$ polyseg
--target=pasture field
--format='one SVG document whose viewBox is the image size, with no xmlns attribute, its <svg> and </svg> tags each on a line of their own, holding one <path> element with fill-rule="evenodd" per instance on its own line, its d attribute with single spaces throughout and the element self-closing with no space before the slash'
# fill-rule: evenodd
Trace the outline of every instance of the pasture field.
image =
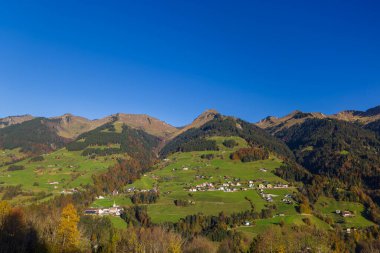
<svg viewBox="0 0 380 253">
<path fill-rule="evenodd" d="M 361 203 L 342 201 L 336 201 L 335 199 L 331 198 L 324 197 L 320 197 L 315 205 L 316 210 L 327 216 L 332 218 L 334 222 L 340 224 L 343 228 L 360 227 L 364 227 L 373 225 L 372 222 L 363 217 L 363 213 L 365 209 Z M 355 217 L 343 217 L 337 213 L 336 215 L 336 210 L 345 211 L 349 211 L 353 213 Z"/>
<path fill-rule="evenodd" d="M 28 155 L 20 151 L 20 148 L 15 148 L 17 149 L 0 149 L 0 166 L 4 166 L 6 164 L 10 163 L 14 161 L 20 160 L 26 157 Z"/>
<path fill-rule="evenodd" d="M 117 196 L 107 196 L 103 198 L 105 199 L 97 199 L 93 202 L 92 207 L 100 208 L 103 207 L 110 207 L 115 203 L 116 205 L 123 206 L 127 206 L 132 205 L 132 203 L 128 195 L 119 195 Z"/>
<path fill-rule="evenodd" d="M 261 219 L 255 220 L 255 224 L 251 226 L 241 226 L 235 229 L 237 230 L 253 236 L 254 237 L 262 233 L 268 229 L 272 226 L 280 224 L 280 222 L 284 222 L 284 224 L 291 225 L 305 225 L 304 218 L 309 218 L 311 224 L 321 229 L 329 229 L 331 228 L 328 224 L 323 221 L 312 215 L 303 215 L 297 213 L 290 215 L 279 216 L 277 214 L 275 217 L 267 219 Z"/>
<path fill-rule="evenodd" d="M 109 216 L 109 220 L 110 219 L 112 224 L 114 228 L 119 229 L 125 229 L 127 227 L 127 223 L 121 218 L 116 216 Z"/>
<path fill-rule="evenodd" d="M 64 148 L 48 154 L 42 155 L 43 160 L 39 161 L 34 161 L 30 158 L 23 160 L 12 165 L 23 166 L 23 169 L 11 171 L 9 169 L 9 165 L 0 167 L 0 181 L 2 186 L 15 185 L 21 185 L 23 190 L 34 193 L 43 191 L 47 193 L 59 194 L 64 190 L 73 188 L 92 183 L 92 175 L 98 173 L 104 172 L 109 166 L 115 163 L 116 156 L 97 157 L 93 159 L 81 155 L 81 151 L 68 151 Z"/>
</svg>

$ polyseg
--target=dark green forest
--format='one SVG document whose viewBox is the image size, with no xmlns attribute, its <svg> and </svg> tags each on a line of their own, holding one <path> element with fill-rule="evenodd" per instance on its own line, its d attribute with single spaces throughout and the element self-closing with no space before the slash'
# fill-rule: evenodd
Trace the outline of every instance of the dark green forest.
<svg viewBox="0 0 380 253">
<path fill-rule="evenodd" d="M 37 118 L 18 124 L 7 127 L 0 130 L 0 148 L 7 149 L 21 148 L 21 151 L 29 153 L 36 154 L 46 153 L 56 149 L 64 146 L 69 140 L 58 136 L 52 124 L 55 120 L 44 118 Z"/>
</svg>

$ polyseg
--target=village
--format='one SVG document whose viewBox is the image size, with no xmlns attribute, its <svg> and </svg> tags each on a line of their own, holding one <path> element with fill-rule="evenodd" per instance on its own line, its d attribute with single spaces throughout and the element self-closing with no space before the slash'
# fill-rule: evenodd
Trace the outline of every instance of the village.
<svg viewBox="0 0 380 253">
<path fill-rule="evenodd" d="M 273 184 L 265 182 L 261 182 L 258 180 L 254 180 L 242 181 L 238 178 L 236 178 L 231 181 L 225 176 L 225 182 L 205 182 L 194 186 L 187 189 L 188 191 L 193 192 L 215 191 L 232 192 L 241 191 L 245 191 L 251 189 L 274 189 L 289 188 L 288 184 L 277 183 Z M 207 179 L 207 177 L 203 176 L 196 175 L 196 179 Z M 212 179 L 212 177 L 208 177 L 208 179 Z M 260 183 L 256 185 L 257 182 L 260 182 Z"/>
</svg>

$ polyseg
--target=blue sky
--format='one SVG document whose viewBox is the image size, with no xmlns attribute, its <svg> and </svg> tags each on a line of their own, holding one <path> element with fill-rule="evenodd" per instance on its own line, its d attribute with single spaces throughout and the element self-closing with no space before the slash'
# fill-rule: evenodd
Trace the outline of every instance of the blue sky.
<svg viewBox="0 0 380 253">
<path fill-rule="evenodd" d="M 77 0 L 57 1 L 0 1 L 0 117 L 27 113 L 44 116 L 56 116 L 68 112 L 94 119 L 117 112 L 150 114 L 177 126 L 186 124 L 207 108 L 214 108 L 224 114 L 236 116 L 254 122 L 268 115 L 282 116 L 295 109 L 331 113 L 346 109 L 366 109 L 380 104 L 380 1 L 333 1 L 206 1 L 202 0 L 180 1 L 81 1 Z"/>
</svg>

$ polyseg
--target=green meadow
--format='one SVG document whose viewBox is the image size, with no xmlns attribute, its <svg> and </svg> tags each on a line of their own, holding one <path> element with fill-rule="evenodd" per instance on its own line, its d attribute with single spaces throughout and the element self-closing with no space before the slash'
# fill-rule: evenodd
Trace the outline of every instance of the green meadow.
<svg viewBox="0 0 380 253">
<path fill-rule="evenodd" d="M 312 215 L 303 215 L 297 213 L 290 215 L 279 216 L 277 214 L 275 217 L 267 219 L 261 219 L 255 220 L 254 224 L 250 226 L 241 226 L 235 229 L 237 230 L 253 236 L 254 237 L 264 232 L 269 229 L 273 226 L 278 225 L 282 222 L 289 225 L 303 225 L 307 224 L 302 219 L 308 218 L 311 224 L 321 229 L 332 229 L 329 225 L 323 221 Z"/>
<path fill-rule="evenodd" d="M 26 157 L 26 154 L 20 151 L 20 148 L 15 148 L 17 149 L 0 149 L 0 166 L 4 166 L 5 164 L 10 163 L 14 161 L 22 159 Z"/>
<path fill-rule="evenodd" d="M 0 167 L 0 181 L 2 186 L 15 185 L 21 185 L 23 190 L 34 193 L 43 191 L 47 193 L 59 194 L 62 190 L 73 188 L 92 183 L 92 175 L 98 173 L 104 172 L 109 166 L 115 163 L 116 156 L 98 157 L 92 159 L 88 157 L 82 156 L 80 151 L 68 151 L 64 148 L 49 154 L 43 155 L 43 160 L 34 162 L 31 158 L 29 158 L 14 164 L 15 165 L 25 167 L 22 170 L 8 171 L 9 166 L 4 166 Z"/>
<path fill-rule="evenodd" d="M 339 224 L 343 227 L 347 228 L 354 227 L 364 227 L 373 225 L 372 222 L 363 217 L 363 213 L 365 209 L 361 203 L 342 201 L 336 201 L 335 199 L 331 198 L 324 197 L 320 197 L 315 205 L 315 208 L 324 215 L 332 218 L 334 222 Z M 355 217 L 343 217 L 337 213 L 336 215 L 336 210 L 345 211 L 349 211 L 353 213 Z"/>
</svg>

